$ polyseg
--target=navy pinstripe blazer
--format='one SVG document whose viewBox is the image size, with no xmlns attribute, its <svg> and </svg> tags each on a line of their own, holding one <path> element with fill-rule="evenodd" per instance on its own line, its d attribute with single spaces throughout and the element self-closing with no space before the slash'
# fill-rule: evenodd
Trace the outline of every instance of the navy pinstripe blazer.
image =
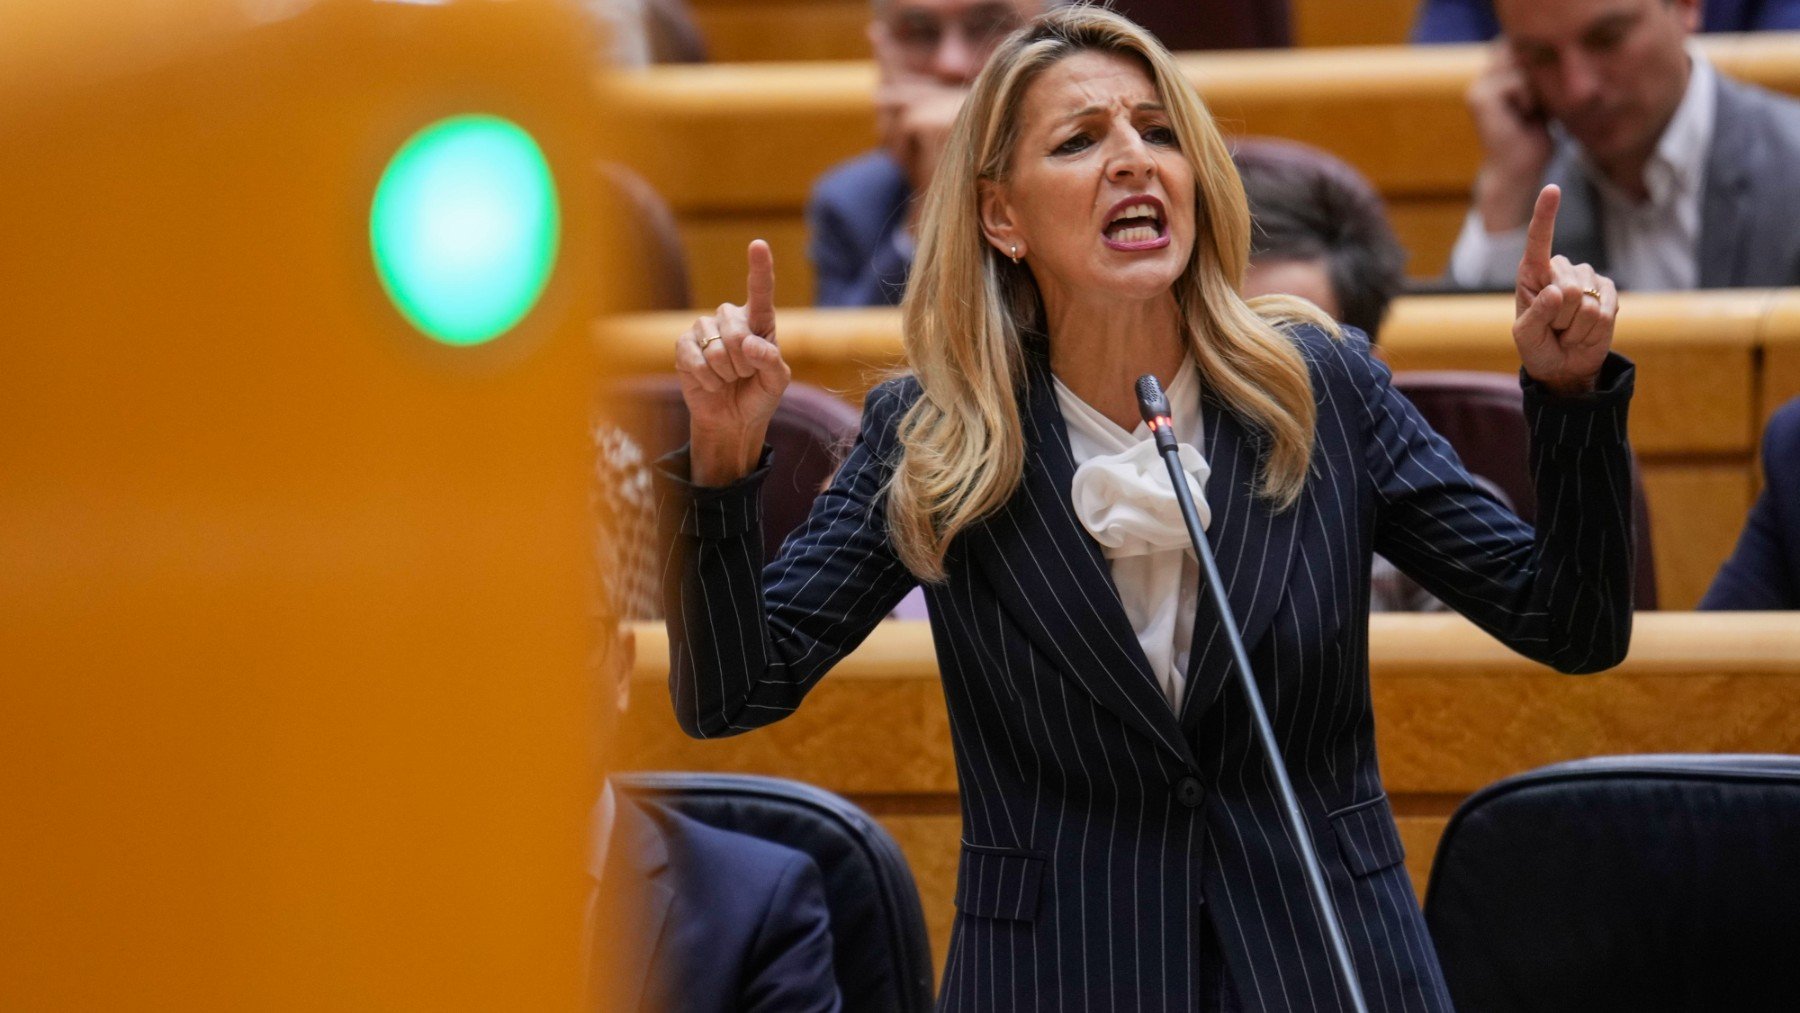
<svg viewBox="0 0 1800 1013">
<path fill-rule="evenodd" d="M 1228 1005 L 1260 1010 L 1333 1010 L 1343 1005 L 1323 931 L 1234 683 L 1217 613 L 1203 593 L 1183 706 L 1177 714 L 1159 692 L 1095 543 L 1074 518 L 1068 498 L 1074 463 L 1042 360 L 1022 393 L 1028 448 L 1023 484 L 1005 508 L 952 544 L 946 582 L 926 588 L 960 780 L 963 833 L 953 934 L 939 1001 L 941 1010 L 1196 1009 L 1221 986 L 1200 978 L 1222 959 Z M 1339 341 L 1308 327 L 1294 335 L 1309 364 L 1319 412 L 1313 470 L 1297 505 L 1276 513 L 1251 492 L 1260 453 L 1255 435 L 1216 400 L 1204 401 L 1212 543 L 1256 674 L 1340 911 L 1367 1000 L 1375 1010 L 1445 1010 L 1451 1007 L 1410 881 L 1376 763 L 1367 658 L 1370 554 L 1376 550 L 1515 650 L 1571 673 L 1610 667 L 1625 654 L 1631 622 L 1632 569 L 1625 420 L 1634 371 L 1624 359 L 1609 357 L 1596 395 L 1561 401 L 1526 383 L 1542 526 L 1535 532 L 1480 491 L 1444 441 L 1427 427 L 1356 332 Z M 779 719 L 915 585 L 889 548 L 880 490 L 898 451 L 895 426 L 918 386 L 902 379 L 871 392 L 858 442 L 805 524 L 766 569 L 759 558 L 756 476 L 716 490 L 671 483 L 681 526 L 670 587 L 671 689 L 680 725 L 695 737 L 732 735 Z"/>
</svg>

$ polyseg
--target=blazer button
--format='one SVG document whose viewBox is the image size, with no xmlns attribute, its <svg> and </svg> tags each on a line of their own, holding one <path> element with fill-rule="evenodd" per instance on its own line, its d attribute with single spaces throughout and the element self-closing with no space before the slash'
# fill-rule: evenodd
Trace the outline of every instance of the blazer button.
<svg viewBox="0 0 1800 1013">
<path fill-rule="evenodd" d="M 1204 799 L 1205 790 L 1198 778 L 1191 776 L 1184 776 L 1175 784 L 1175 794 L 1178 801 L 1183 805 L 1190 808 L 1198 807 Z"/>
</svg>

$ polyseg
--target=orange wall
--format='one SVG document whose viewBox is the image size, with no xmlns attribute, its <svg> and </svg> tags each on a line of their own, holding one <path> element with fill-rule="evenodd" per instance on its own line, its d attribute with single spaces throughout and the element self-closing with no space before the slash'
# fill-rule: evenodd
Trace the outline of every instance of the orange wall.
<svg viewBox="0 0 1800 1013">
<path fill-rule="evenodd" d="M 600 133 L 588 89 L 594 45 L 572 11 L 550 3 L 422 4 L 200 0 L 166 4 L 9 0 L 0 37 L 0 153 L 0 675 L 0 1006 L 9 1009 L 547 1009 L 573 1007 L 579 994 L 580 838 L 593 783 L 584 657 L 587 443 L 596 226 L 588 180 Z M 511 117 L 539 138 L 557 174 L 566 213 L 560 265 L 541 305 L 515 332 L 477 350 L 427 342 L 389 307 L 370 270 L 366 211 L 380 167 L 406 135 L 444 114 L 481 111 Z"/>
</svg>

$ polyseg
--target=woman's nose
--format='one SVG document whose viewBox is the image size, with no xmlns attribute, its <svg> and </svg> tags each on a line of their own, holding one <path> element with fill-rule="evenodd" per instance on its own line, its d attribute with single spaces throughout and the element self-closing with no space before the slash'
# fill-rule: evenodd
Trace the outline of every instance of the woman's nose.
<svg viewBox="0 0 1800 1013">
<path fill-rule="evenodd" d="M 1155 173 L 1155 163 L 1148 146 L 1134 129 L 1125 129 L 1114 134 L 1120 139 L 1109 160 L 1109 175 L 1116 179 L 1124 179 L 1139 175 L 1148 176 Z"/>
</svg>

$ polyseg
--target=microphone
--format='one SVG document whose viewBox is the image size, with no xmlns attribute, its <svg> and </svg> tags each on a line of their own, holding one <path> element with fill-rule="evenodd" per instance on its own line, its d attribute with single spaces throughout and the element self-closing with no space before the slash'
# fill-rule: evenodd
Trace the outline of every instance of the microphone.
<svg viewBox="0 0 1800 1013">
<path fill-rule="evenodd" d="M 1172 431 L 1171 415 L 1167 399 L 1159 382 L 1153 374 L 1145 374 L 1136 381 L 1136 392 L 1141 416 L 1151 431 L 1159 452 L 1178 451 L 1178 443 Z M 1185 482 L 1179 483 L 1185 492 Z"/>
<path fill-rule="evenodd" d="M 1334 964 L 1350 998 L 1350 1007 L 1357 1013 L 1366 1013 L 1367 1009 L 1336 908 L 1316 853 L 1311 832 L 1301 811 L 1264 706 L 1214 558 L 1207 541 L 1179 457 L 1179 443 L 1173 432 L 1170 407 L 1159 381 L 1153 374 L 1145 374 L 1136 381 L 1136 394 L 1142 418 L 1152 432 L 1158 450 L 1165 461 L 1177 501 L 1231 649 L 1234 671 L 1252 714 L 1254 728 L 1281 801 L 1289 836 L 1298 844 L 1306 880 L 1323 917 Z"/>
</svg>

